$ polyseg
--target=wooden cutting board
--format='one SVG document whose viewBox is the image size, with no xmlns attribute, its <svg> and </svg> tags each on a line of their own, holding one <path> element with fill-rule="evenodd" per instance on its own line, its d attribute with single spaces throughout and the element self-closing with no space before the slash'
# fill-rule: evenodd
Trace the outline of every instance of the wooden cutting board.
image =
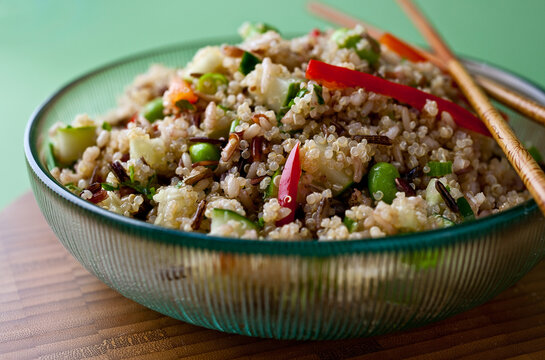
<svg viewBox="0 0 545 360">
<path fill-rule="evenodd" d="M 102 283 L 82 267 L 63 247 L 49 228 L 35 203 L 33 196 L 29 192 L 0 213 L 0 359 L 247 359 L 313 359 L 320 360 L 356 358 L 361 359 L 500 359 L 508 358 L 525 359 L 545 359 L 545 262 L 539 265 L 520 282 L 483 306 L 438 323 L 405 332 L 370 338 L 319 342 L 281 341 L 232 335 L 195 326 L 170 318 L 148 309 L 122 296 Z"/>
</svg>

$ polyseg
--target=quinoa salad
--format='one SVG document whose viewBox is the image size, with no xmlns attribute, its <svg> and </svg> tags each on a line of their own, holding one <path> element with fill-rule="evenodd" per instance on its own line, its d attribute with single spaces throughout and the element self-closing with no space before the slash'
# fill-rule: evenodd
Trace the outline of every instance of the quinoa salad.
<svg viewBox="0 0 545 360">
<path fill-rule="evenodd" d="M 56 123 L 50 130 L 44 158 L 53 177 L 77 196 L 112 212 L 165 227 L 220 236 L 270 240 L 335 240 L 373 238 L 447 227 L 502 211 L 530 199 L 527 190 L 447 73 L 386 39 L 372 39 L 362 27 L 313 32 L 288 40 L 270 25 L 245 23 L 239 30 L 243 40 L 240 44 L 204 47 L 182 68 L 168 68 L 158 63 L 136 77 L 119 99 L 118 107 L 101 116 L 77 115 L 70 125 Z"/>
</svg>

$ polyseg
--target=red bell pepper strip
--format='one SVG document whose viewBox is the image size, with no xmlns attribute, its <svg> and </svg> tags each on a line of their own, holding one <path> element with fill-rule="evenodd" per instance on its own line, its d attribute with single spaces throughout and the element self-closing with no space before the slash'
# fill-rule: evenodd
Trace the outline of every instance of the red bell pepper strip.
<svg viewBox="0 0 545 360">
<path fill-rule="evenodd" d="M 290 214 L 276 222 L 277 227 L 290 223 L 294 221 L 297 202 L 296 203 L 298 185 L 301 174 L 301 168 L 299 152 L 299 143 L 297 143 L 290 153 L 283 169 L 280 180 L 278 191 L 278 200 L 280 205 L 291 210 Z"/>
<path fill-rule="evenodd" d="M 317 82 L 331 89 L 350 88 L 348 87 L 360 88 L 364 88 L 369 91 L 396 99 L 398 101 L 409 105 L 421 111 L 425 105 L 427 100 L 436 101 L 439 112 L 445 111 L 449 113 L 457 125 L 467 129 L 487 136 L 491 136 L 489 131 L 479 118 L 466 109 L 454 103 L 409 86 L 389 81 L 370 74 L 341 67 L 332 65 L 316 60 L 310 60 L 306 72 L 306 78 Z"/>
<path fill-rule="evenodd" d="M 387 47 L 391 50 L 396 53 L 403 58 L 413 62 L 426 62 L 427 60 L 420 52 L 405 42 L 393 35 L 389 33 L 385 33 L 379 38 L 379 42 Z"/>
</svg>

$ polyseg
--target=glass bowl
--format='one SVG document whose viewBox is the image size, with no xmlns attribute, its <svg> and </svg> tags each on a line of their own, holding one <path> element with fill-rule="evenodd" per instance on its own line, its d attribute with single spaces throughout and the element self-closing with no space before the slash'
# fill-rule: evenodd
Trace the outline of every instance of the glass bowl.
<svg viewBox="0 0 545 360">
<path fill-rule="evenodd" d="M 116 98 L 138 73 L 144 72 L 151 63 L 182 67 L 204 45 L 237 41 L 231 38 L 185 44 L 161 49 L 131 57 L 100 68 L 79 78 L 62 88 L 34 112 L 26 129 L 24 143 L 29 175 L 36 199 L 48 223 L 68 251 L 88 270 L 109 286 L 132 300 L 166 315 L 194 324 L 231 333 L 279 339 L 334 339 L 376 335 L 417 326 L 442 319 L 481 304 L 513 284 L 541 260 L 545 252 L 545 220 L 532 200 L 499 214 L 446 229 L 368 240 L 323 242 L 313 241 L 252 241 L 209 236 L 164 228 L 111 213 L 79 198 L 60 186 L 48 172 L 40 155 L 49 126 L 58 121 L 69 123 L 78 112 L 98 115 L 114 107 Z M 531 83 L 500 69 L 477 62 L 465 62 L 472 72 L 488 76 L 540 103 L 545 103 L 545 93 Z M 509 115 L 511 124 L 522 139 L 543 147 L 543 130 L 537 125 L 506 109 L 501 109 Z"/>
</svg>

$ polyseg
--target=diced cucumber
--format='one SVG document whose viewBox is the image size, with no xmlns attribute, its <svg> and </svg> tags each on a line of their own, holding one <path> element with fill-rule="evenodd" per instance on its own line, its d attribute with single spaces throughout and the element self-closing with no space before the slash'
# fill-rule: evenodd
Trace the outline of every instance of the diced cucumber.
<svg viewBox="0 0 545 360">
<path fill-rule="evenodd" d="M 142 158 L 154 169 L 163 168 L 166 164 L 166 157 L 165 159 L 166 151 L 164 141 L 160 138 L 156 138 L 150 139 L 149 134 L 138 136 L 131 139 L 129 144 L 130 148 L 130 158 L 135 160 Z"/>
<path fill-rule="evenodd" d="M 335 159 L 326 159 L 324 152 L 325 152 L 325 145 L 316 144 L 318 149 L 320 150 L 320 158 L 318 161 L 319 172 L 324 175 L 332 187 L 333 196 L 337 196 L 343 192 L 350 187 L 353 183 L 353 177 L 349 175 L 342 171 L 337 170 L 334 165 L 335 165 Z"/>
<path fill-rule="evenodd" d="M 274 198 L 278 196 L 278 188 L 274 183 L 276 178 L 281 175 L 281 173 L 280 169 L 277 169 L 273 175 L 264 195 L 264 199 L 270 198 Z"/>
<path fill-rule="evenodd" d="M 212 211 L 211 222 L 211 229 L 210 234 L 215 235 L 220 235 L 220 227 L 225 224 L 229 221 L 236 221 L 239 225 L 234 230 L 236 231 L 238 236 L 242 236 L 246 231 L 251 230 L 258 230 L 259 226 L 245 217 L 233 211 L 225 209 L 214 208 Z"/>
<path fill-rule="evenodd" d="M 448 227 L 456 225 L 456 223 L 445 217 L 438 214 L 437 214 L 433 216 L 438 220 L 438 223 L 442 225 L 443 228 Z"/>
<path fill-rule="evenodd" d="M 69 126 L 58 129 L 52 139 L 54 155 L 58 165 L 70 166 L 70 165 L 80 158 L 87 147 L 92 146 L 96 144 L 96 127 L 94 126 L 74 127 Z"/>
<path fill-rule="evenodd" d="M 430 180 L 426 189 L 426 200 L 429 204 L 434 205 L 436 205 L 442 202 L 443 200 L 440 194 L 436 189 L 435 186 L 435 182 L 440 180 L 434 178 Z"/>
<path fill-rule="evenodd" d="M 330 162 L 326 161 L 320 161 L 319 167 L 320 171 L 334 187 L 332 190 L 334 197 L 340 194 L 343 192 L 353 184 L 353 178 L 345 173 L 334 168 Z"/>
<path fill-rule="evenodd" d="M 213 46 L 209 46 L 201 49 L 197 52 L 190 63 L 186 67 L 184 70 L 184 74 L 187 76 L 194 73 L 198 73 L 203 74 L 213 72 L 218 72 L 222 67 L 224 57 L 219 47 Z"/>
<path fill-rule="evenodd" d="M 205 122 L 205 130 L 209 138 L 218 139 L 222 137 L 224 138 L 228 137 L 229 133 L 231 132 L 230 129 L 232 126 L 233 122 L 238 120 L 232 120 L 232 113 L 227 115 L 227 113 L 223 116 L 219 116 L 213 126 L 213 128 L 209 128 Z"/>
</svg>

